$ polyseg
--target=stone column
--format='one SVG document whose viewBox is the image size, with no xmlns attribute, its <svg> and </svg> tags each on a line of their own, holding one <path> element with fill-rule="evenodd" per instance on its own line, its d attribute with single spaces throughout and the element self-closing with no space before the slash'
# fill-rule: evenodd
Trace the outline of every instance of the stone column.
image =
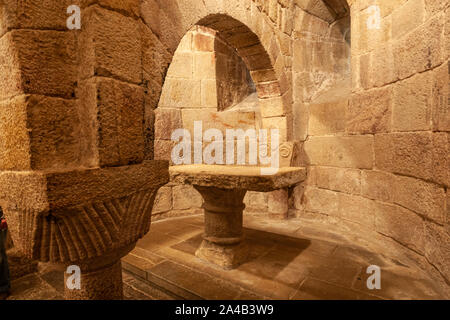
<svg viewBox="0 0 450 320">
<path fill-rule="evenodd" d="M 246 191 L 238 189 L 223 189 L 212 187 L 194 186 L 201 194 L 205 202 L 203 206 L 205 218 L 205 231 L 203 241 L 195 256 L 226 269 L 232 269 L 244 262 L 248 254 L 248 249 L 244 241 L 243 228 L 243 211 L 245 207 L 243 201 Z"/>
<path fill-rule="evenodd" d="M 71 275 L 65 272 L 64 283 L 65 287 L 64 296 L 66 300 L 119 300 L 123 299 L 123 290 L 122 275 L 121 258 L 130 252 L 134 248 L 135 244 L 115 251 L 107 255 L 86 261 L 70 264 L 80 267 L 81 271 L 80 289 L 75 288 L 71 290 L 68 286 L 67 283 Z"/>
<path fill-rule="evenodd" d="M 17 247 L 27 258 L 60 266 L 65 270 L 70 265 L 78 266 L 81 270 L 81 289 L 69 290 L 66 286 L 65 299 L 84 299 L 105 300 L 122 298 L 122 283 L 120 259 L 133 249 L 137 241 L 149 231 L 151 222 L 151 213 L 155 195 L 159 187 L 168 182 L 168 161 L 145 161 L 140 164 L 120 167 L 52 172 L 0 173 L 0 201 L 9 204 L 4 209 L 10 223 L 12 240 Z M 70 274 L 66 274 L 66 284 Z"/>
</svg>

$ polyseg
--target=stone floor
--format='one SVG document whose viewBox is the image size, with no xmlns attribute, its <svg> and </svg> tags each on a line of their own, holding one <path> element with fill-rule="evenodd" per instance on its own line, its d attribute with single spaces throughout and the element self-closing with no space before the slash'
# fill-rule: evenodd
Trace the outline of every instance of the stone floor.
<svg viewBox="0 0 450 320">
<path fill-rule="evenodd" d="M 225 271 L 200 260 L 193 255 L 200 244 L 203 227 L 203 215 L 152 222 L 150 233 L 140 241 L 134 251 L 123 259 L 124 294 L 126 299 L 337 299 L 446 299 L 450 298 L 449 287 L 436 272 L 427 268 L 428 264 L 415 254 L 388 238 L 361 230 L 355 226 L 331 221 L 314 221 L 294 219 L 281 221 L 246 214 L 244 220 L 245 231 L 251 254 L 248 261 L 235 270 Z M 10 299 L 61 299 L 63 287 L 62 272 L 40 265 L 37 272 L 13 281 L 13 293 Z M 374 264 L 381 267 L 381 290 L 370 290 L 366 288 L 367 267 Z"/>
</svg>

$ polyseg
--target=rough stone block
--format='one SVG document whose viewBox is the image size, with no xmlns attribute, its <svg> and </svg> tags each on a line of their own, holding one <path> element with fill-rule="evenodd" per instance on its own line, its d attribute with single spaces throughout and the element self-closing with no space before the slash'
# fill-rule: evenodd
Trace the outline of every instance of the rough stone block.
<svg viewBox="0 0 450 320">
<path fill-rule="evenodd" d="M 276 74 L 275 74 L 274 70 L 270 68 L 271 69 L 255 70 L 250 72 L 252 78 L 255 83 L 262 82 L 274 81 L 277 80 Z"/>
<path fill-rule="evenodd" d="M 392 90 L 389 88 L 378 89 L 367 91 L 360 94 L 355 94 L 350 101 L 347 112 L 347 131 L 353 133 L 373 133 L 386 132 L 390 131 L 391 126 L 392 98 Z"/>
<path fill-rule="evenodd" d="M 227 64 L 227 59 L 222 55 L 217 54 L 217 59 L 215 53 L 211 52 L 198 52 L 194 54 L 194 79 L 200 80 L 207 79 L 216 79 L 216 71 L 218 75 L 223 73 L 218 69 L 221 63 Z M 216 69 L 216 58 L 217 60 L 217 72 Z"/>
<path fill-rule="evenodd" d="M 447 8 L 445 12 L 445 16 L 444 39 L 448 39 L 450 36 L 450 8 Z M 443 53 L 444 59 L 446 59 L 448 60 L 450 56 L 450 41 L 444 41 L 443 46 Z"/>
<path fill-rule="evenodd" d="M 309 107 L 309 135 L 327 135 L 332 134 L 341 133 L 345 131 L 346 114 L 348 104 L 348 100 L 343 100 L 334 102 L 318 104 L 311 104 Z"/>
<path fill-rule="evenodd" d="M 144 80 L 150 81 L 161 87 L 162 87 L 167 72 L 173 56 L 167 49 L 157 36 L 144 24 L 140 24 L 142 39 L 142 67 L 144 71 Z M 159 100 L 159 92 L 154 99 Z"/>
<path fill-rule="evenodd" d="M 433 159 L 432 163 L 433 167 L 433 181 L 446 186 L 450 186 L 450 156 L 449 158 L 450 150 L 450 133 L 446 132 L 433 133 Z"/>
<path fill-rule="evenodd" d="M 280 143 L 288 141 L 288 129 L 289 131 L 288 125 L 289 125 L 287 117 L 273 117 L 269 118 L 263 118 L 262 121 L 262 127 L 265 129 L 269 129 L 269 135 L 271 131 L 270 129 L 277 129 L 279 130 L 280 138 Z"/>
<path fill-rule="evenodd" d="M 259 98 L 262 99 L 267 98 L 276 97 L 281 95 L 281 92 L 280 87 L 278 81 L 272 81 L 274 82 L 257 83 L 255 84 L 258 95 Z"/>
<path fill-rule="evenodd" d="M 164 160 L 169 161 L 171 165 L 173 164 L 172 160 L 171 155 L 172 150 L 175 145 L 175 142 L 167 140 L 155 140 L 154 143 L 154 159 L 157 160 Z"/>
<path fill-rule="evenodd" d="M 172 208 L 172 188 L 168 187 L 163 187 L 158 190 L 154 203 L 152 211 L 152 214 L 155 214 L 170 211 Z"/>
<path fill-rule="evenodd" d="M 73 33 L 65 32 L 34 30 L 14 30 L 1 39 L 0 44 L 0 49 L 3 57 L 0 60 L 1 81 L 0 90 L 0 99 L 2 99 L 22 92 L 28 94 L 36 94 L 58 96 L 69 99 L 74 98 L 74 85 L 77 80 L 76 67 L 77 54 L 75 37 Z"/>
<path fill-rule="evenodd" d="M 285 115 L 285 109 L 284 111 L 283 101 L 281 97 L 273 97 L 275 98 L 261 99 L 259 101 L 259 105 L 262 117 L 274 117 L 281 116 Z"/>
<path fill-rule="evenodd" d="M 203 203 L 203 199 L 199 192 L 195 190 L 192 186 L 186 185 L 179 185 L 172 188 L 173 200 L 173 209 L 178 210 L 188 209 L 193 208 L 200 208 Z"/>
<path fill-rule="evenodd" d="M 19 96 L 14 98 L 0 102 L 0 166 L 1 170 L 28 170 L 31 168 L 30 139 L 27 128 L 28 102 L 29 97 L 25 96 Z"/>
<path fill-rule="evenodd" d="M 310 41 L 303 39 L 299 39 L 294 41 L 293 46 L 293 70 L 296 72 L 301 72 L 305 71 L 307 72 L 312 71 L 313 66 L 311 63 L 313 56 L 313 46 L 310 45 Z"/>
<path fill-rule="evenodd" d="M 2 149 L 2 168 L 7 169 L 25 170 L 30 169 L 59 169 L 81 165 L 80 132 L 80 120 L 77 113 L 76 101 L 35 95 L 20 96 L 9 101 L 2 106 L 0 114 L 1 124 L 0 128 Z"/>
<path fill-rule="evenodd" d="M 424 132 L 424 133 L 416 132 L 418 133 L 401 133 L 383 134 L 375 135 L 375 164 L 377 169 L 390 172 L 412 176 L 425 179 L 432 179 L 432 165 L 433 155 L 432 134 Z"/>
<path fill-rule="evenodd" d="M 406 246 L 414 250 L 423 254 L 424 250 L 424 223 L 421 217 L 414 213 L 408 210 L 395 205 L 376 203 L 375 224 L 376 230 L 382 234 L 392 238 Z"/>
<path fill-rule="evenodd" d="M 361 193 L 361 171 L 353 169 L 338 168 L 328 167 L 317 166 L 313 167 L 310 167 L 310 173 L 312 184 L 320 188 L 352 194 L 357 195 Z"/>
<path fill-rule="evenodd" d="M 14 0 L 3 0 L 1 4 L 0 14 L 2 14 L 2 18 L 0 24 L 0 36 L 9 29 L 38 29 L 67 30 L 66 24 L 66 20 L 68 16 L 66 12 L 67 8 L 71 5 L 79 5 L 83 6 L 86 0 L 62 0 L 53 2 L 49 1 L 44 2 L 39 0 L 20 1 Z M 28 14 L 21 14 L 25 12 Z"/>
<path fill-rule="evenodd" d="M 268 193 L 264 192 L 260 192 L 248 191 L 244 199 L 244 202 L 246 206 L 246 210 L 251 212 L 260 213 L 267 211 L 268 205 Z"/>
<path fill-rule="evenodd" d="M 351 35 L 356 35 L 356 39 L 352 39 L 352 44 L 356 43 L 358 47 L 353 50 L 358 51 L 361 53 L 366 53 L 375 49 L 381 47 L 385 46 L 391 39 L 392 29 L 392 21 L 389 17 L 385 18 L 382 14 L 381 17 L 381 21 L 380 28 L 367 28 L 367 21 L 372 18 L 373 12 L 367 9 L 371 6 L 368 4 L 361 8 L 365 9 L 360 13 L 359 17 L 356 21 L 352 21 L 352 25 L 354 30 Z M 383 10 L 384 3 L 376 3 L 382 12 Z"/>
<path fill-rule="evenodd" d="M 98 121 L 99 125 L 98 132 L 99 137 L 98 142 L 99 157 L 100 165 L 124 165 L 132 163 L 137 163 L 143 160 L 144 152 L 144 93 L 142 88 L 137 86 L 110 79 L 96 79 L 96 94 L 98 113 Z"/>
<path fill-rule="evenodd" d="M 15 48 L 13 33 L 8 33 L 0 38 L 0 101 L 23 93 L 22 86 L 22 72 L 20 66 L 20 59 Z"/>
<path fill-rule="evenodd" d="M 206 79 L 201 81 L 201 99 L 202 107 L 207 108 L 211 108 L 217 110 L 218 106 L 218 93 L 217 84 L 216 80 L 212 79 Z"/>
<path fill-rule="evenodd" d="M 329 166 L 355 168 L 366 169 L 371 169 L 373 166 L 373 137 L 369 136 L 331 137 L 325 136 L 327 137 L 311 137 L 304 144 L 306 153 L 310 161 L 311 165 Z"/>
<path fill-rule="evenodd" d="M 425 2 L 425 7 L 427 15 L 427 17 L 430 17 L 440 13 L 441 12 L 445 10 L 443 9 L 447 6 L 448 9 L 448 2 L 445 0 L 424 0 Z"/>
<path fill-rule="evenodd" d="M 330 23 L 334 21 L 335 17 L 331 11 L 324 2 L 320 1 L 314 1 L 312 2 L 308 0 L 295 0 L 296 4 L 305 11 Z"/>
<path fill-rule="evenodd" d="M 178 79 L 170 78 L 165 81 L 162 92 L 159 104 L 159 107 L 180 108 L 192 108 L 201 106 L 201 80 L 196 80 L 196 81 L 184 79 Z"/>
<path fill-rule="evenodd" d="M 425 255 L 430 262 L 435 266 L 448 281 L 450 280 L 450 266 L 448 262 L 450 259 L 450 234 L 442 227 L 430 222 L 425 222 Z"/>
<path fill-rule="evenodd" d="M 293 134 L 295 140 L 304 141 L 307 139 L 308 135 L 309 110 L 308 112 L 309 105 L 302 103 L 295 103 L 293 106 L 293 112 L 294 130 Z"/>
<path fill-rule="evenodd" d="M 338 193 L 328 190 L 310 187 L 306 187 L 304 197 L 305 208 L 307 211 L 316 212 L 328 215 L 337 216 L 339 215 L 339 198 Z"/>
<path fill-rule="evenodd" d="M 193 63 L 194 57 L 192 53 L 188 52 L 178 52 L 174 56 L 167 73 L 167 77 L 172 78 L 176 78 L 191 79 L 193 76 Z"/>
<path fill-rule="evenodd" d="M 399 9 L 394 11 L 392 17 L 393 24 L 392 29 L 392 36 L 395 40 L 399 38 L 416 28 L 423 23 L 424 18 L 425 14 L 425 6 L 423 0 L 409 0 Z"/>
<path fill-rule="evenodd" d="M 395 82 L 397 80 L 397 75 L 394 66 L 394 58 L 393 45 L 389 43 L 373 51 L 371 56 L 370 75 L 371 79 L 370 80 L 371 85 L 377 87 L 381 87 L 387 84 Z"/>
<path fill-rule="evenodd" d="M 268 193 L 268 209 L 269 215 L 278 217 L 279 218 L 287 218 L 288 210 L 288 194 L 287 190 L 281 189 L 280 190 L 276 190 Z"/>
<path fill-rule="evenodd" d="M 396 42 L 394 46 L 394 65 L 398 76 L 401 80 L 413 74 L 435 67 L 442 62 L 442 49 L 443 19 L 440 17 L 436 17 L 417 28 Z"/>
<path fill-rule="evenodd" d="M 373 201 L 362 197 L 340 193 L 338 193 L 339 209 L 339 216 L 340 218 L 354 222 L 364 226 L 370 229 L 373 229 L 375 224 L 374 205 L 375 205 Z"/>
<path fill-rule="evenodd" d="M 432 101 L 431 88 L 432 84 L 431 79 L 431 73 L 427 72 L 399 82 L 394 85 L 394 95 L 392 112 L 393 128 L 396 131 L 412 131 L 427 130 L 431 129 L 431 121 Z"/>
<path fill-rule="evenodd" d="M 60 169 L 77 166 L 81 165 L 80 132 L 80 120 L 77 112 L 76 101 L 50 97 L 36 96 L 32 95 L 27 100 L 27 110 L 28 114 L 27 127 L 31 143 L 31 165 L 33 169 Z"/>
<path fill-rule="evenodd" d="M 124 11 L 137 17 L 141 16 L 140 15 L 140 0 L 130 0 L 126 1 L 118 0 L 98 0 L 99 4 L 105 7 L 111 8 L 116 10 L 119 11 Z"/>
<path fill-rule="evenodd" d="M 155 111 L 155 139 L 160 140 L 170 140 L 173 132 L 178 129 L 182 129 L 183 125 L 181 117 L 181 110 L 177 109 L 157 108 Z"/>
<path fill-rule="evenodd" d="M 395 176 L 392 174 L 380 171 L 367 171 L 363 170 L 361 176 L 361 183 L 362 195 L 368 198 L 385 202 L 392 202 L 394 197 L 392 190 L 392 187 L 394 183 Z"/>
<path fill-rule="evenodd" d="M 142 38 L 141 34 L 142 28 L 138 21 L 113 11 L 108 10 L 94 6 L 89 8 L 82 13 L 85 21 L 83 31 L 80 38 L 81 50 L 81 74 L 83 78 L 88 78 L 95 75 L 100 76 L 113 76 L 119 79 L 135 83 L 142 83 Z"/>
<path fill-rule="evenodd" d="M 442 66 L 437 68 L 433 73 L 432 103 L 433 125 L 433 130 L 444 131 L 450 131 L 450 109 L 449 96 L 450 92 L 449 88 L 450 80 L 449 76 L 450 72 L 450 67 L 449 63 L 444 63 Z"/>
<path fill-rule="evenodd" d="M 197 51 L 208 52 L 213 52 L 215 48 L 215 40 L 214 36 L 210 34 L 198 33 L 194 33 L 193 36 L 193 50 Z"/>
<path fill-rule="evenodd" d="M 437 185 L 413 178 L 397 176 L 393 187 L 394 199 L 395 203 L 409 209 L 441 224 L 445 223 L 446 214 L 445 210 L 446 196 L 445 190 Z"/>
</svg>

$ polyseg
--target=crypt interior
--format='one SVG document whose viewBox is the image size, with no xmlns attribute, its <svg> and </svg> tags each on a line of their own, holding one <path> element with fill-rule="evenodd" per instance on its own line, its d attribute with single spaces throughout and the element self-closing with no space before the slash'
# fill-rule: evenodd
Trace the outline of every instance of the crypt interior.
<svg viewBox="0 0 450 320">
<path fill-rule="evenodd" d="M 0 203 L 9 225 L 7 251 L 12 279 L 10 300 L 109 299 L 149 300 L 158 299 L 302 300 L 309 299 L 375 300 L 382 299 L 450 299 L 450 120 L 449 103 L 450 3 L 446 0 L 67 0 L 38 1 L 0 0 Z M 76 4 L 81 10 L 81 29 L 68 30 L 66 8 Z M 67 267 L 75 265 L 81 268 L 81 290 L 69 290 Z M 182 129 L 188 146 L 178 155 L 190 161 L 180 164 L 173 158 L 178 142 L 172 135 Z M 380 267 L 381 288 L 368 288 L 370 266 Z M 261 148 L 280 168 L 269 175 L 261 174 L 269 165 L 261 159 Z M 224 136 L 231 130 L 242 130 L 230 143 Z M 265 140 L 251 133 L 270 132 Z M 278 144 L 270 133 L 278 129 Z M 208 163 L 208 151 L 217 162 Z"/>
</svg>

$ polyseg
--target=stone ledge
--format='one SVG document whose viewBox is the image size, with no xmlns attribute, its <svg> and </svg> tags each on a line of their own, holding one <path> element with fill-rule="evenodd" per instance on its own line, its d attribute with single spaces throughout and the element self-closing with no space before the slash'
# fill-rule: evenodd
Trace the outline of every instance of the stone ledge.
<svg viewBox="0 0 450 320">
<path fill-rule="evenodd" d="M 268 192 L 288 187 L 300 183 L 306 179 L 306 168 L 296 168 L 290 167 L 280 168 L 276 174 L 270 175 L 261 175 L 261 167 L 253 166 L 203 165 L 185 165 L 183 166 L 174 166 L 169 169 L 171 181 L 180 184 L 187 184 L 208 187 L 215 187 L 223 189 L 244 189 L 250 191 Z"/>
<path fill-rule="evenodd" d="M 41 171 L 13 172 L 0 172 L 0 201 L 15 208 L 42 211 L 50 210 L 55 211 L 88 203 L 114 198 L 120 198 L 141 191 L 164 185 L 169 179 L 167 161 L 145 161 L 141 164 L 128 166 L 88 169 L 80 169 L 63 172 L 45 172 Z"/>
</svg>

